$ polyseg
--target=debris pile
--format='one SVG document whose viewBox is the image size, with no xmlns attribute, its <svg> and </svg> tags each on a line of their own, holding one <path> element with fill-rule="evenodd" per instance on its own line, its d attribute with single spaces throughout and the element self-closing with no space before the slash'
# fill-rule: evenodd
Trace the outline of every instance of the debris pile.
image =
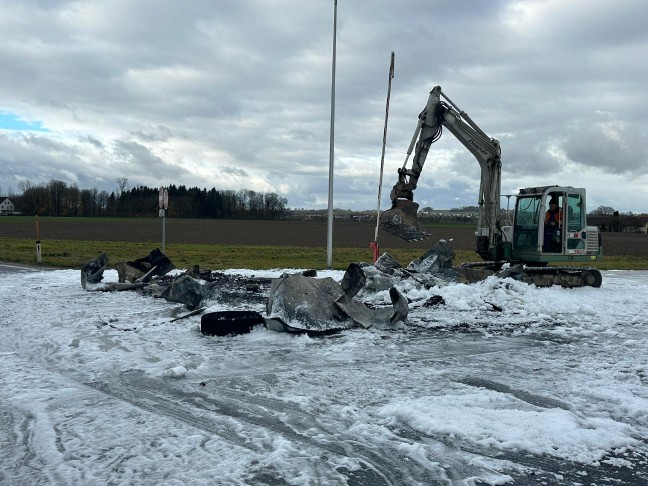
<svg viewBox="0 0 648 486">
<path fill-rule="evenodd" d="M 158 249 L 153 250 L 148 256 L 131 261 L 117 263 L 118 282 L 103 283 L 103 274 L 108 262 L 108 256 L 104 253 L 85 264 L 81 270 L 81 286 L 88 291 L 116 291 L 133 290 L 171 302 L 183 304 L 194 315 L 204 312 L 203 304 L 211 299 L 239 308 L 246 304 L 265 302 L 266 316 L 254 311 L 227 311 L 204 313 L 201 319 L 201 328 L 204 334 L 218 335 L 248 332 L 256 325 L 263 324 L 266 328 L 279 331 L 315 335 L 329 334 L 352 328 L 397 328 L 403 326 L 409 311 L 409 302 L 397 287 L 406 280 L 426 289 L 468 279 L 467 272 L 453 268 L 454 252 L 446 240 L 440 240 L 424 254 L 405 267 L 388 254 L 383 254 L 373 265 L 362 262 L 350 263 L 340 283 L 328 278 L 318 278 L 315 270 L 292 274 L 285 274 L 278 278 L 270 279 L 226 275 L 220 272 L 202 271 L 197 265 L 179 274 L 169 274 L 177 267 Z M 384 305 L 367 305 L 366 300 L 378 292 L 386 292 L 391 302 Z M 436 301 L 428 305 L 440 305 Z"/>
</svg>

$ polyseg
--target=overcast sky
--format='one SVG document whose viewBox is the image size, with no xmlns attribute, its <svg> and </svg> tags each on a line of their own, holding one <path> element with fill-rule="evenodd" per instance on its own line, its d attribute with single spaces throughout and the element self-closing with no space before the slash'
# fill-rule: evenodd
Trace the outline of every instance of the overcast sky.
<svg viewBox="0 0 648 486">
<path fill-rule="evenodd" d="M 127 178 L 129 186 L 141 184 L 151 187 L 172 184 L 209 188 L 274 192 L 286 197 L 292 208 L 327 208 L 328 188 L 334 0 L 106 1 L 0 0 L 0 194 L 19 193 L 20 180 L 37 184 L 56 179 L 85 188 L 117 190 L 117 178 Z M 560 184 L 587 188 L 589 210 L 608 205 L 620 211 L 648 212 L 648 28 L 648 2 L 641 0 L 458 1 L 454 0 L 338 0 L 334 202 L 336 209 L 376 209 L 390 53 L 395 52 L 383 187 L 382 210 L 389 206 L 388 196 L 431 88 L 437 85 L 489 135 L 502 145 L 502 194 L 513 194 L 521 187 Z M 476 204 L 481 169 L 471 154 L 446 130 L 430 152 L 414 198 L 422 207 L 451 208 Z"/>
</svg>

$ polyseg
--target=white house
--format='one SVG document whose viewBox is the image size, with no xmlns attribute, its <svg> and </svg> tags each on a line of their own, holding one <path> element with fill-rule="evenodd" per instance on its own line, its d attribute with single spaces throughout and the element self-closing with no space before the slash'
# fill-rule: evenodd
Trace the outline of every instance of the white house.
<svg viewBox="0 0 648 486">
<path fill-rule="evenodd" d="M 14 213 L 14 203 L 11 202 L 8 198 L 4 198 L 4 199 L 0 204 L 0 215 L 10 215 Z"/>
</svg>

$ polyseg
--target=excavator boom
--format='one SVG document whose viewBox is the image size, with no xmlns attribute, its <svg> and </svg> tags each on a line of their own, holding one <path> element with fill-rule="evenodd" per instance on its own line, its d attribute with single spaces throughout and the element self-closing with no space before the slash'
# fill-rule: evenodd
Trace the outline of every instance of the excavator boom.
<svg viewBox="0 0 648 486">
<path fill-rule="evenodd" d="M 501 163 L 499 142 L 489 137 L 461 110 L 443 93 L 440 86 L 436 86 L 430 93 L 427 104 L 419 116 L 417 127 L 411 141 L 403 167 L 398 170 L 398 180 L 391 192 L 392 207 L 381 215 L 381 225 L 385 231 L 407 241 L 415 241 L 431 237 L 418 222 L 417 214 L 418 206 L 413 200 L 413 194 L 431 145 L 441 137 L 443 127 L 448 129 L 477 159 L 481 167 L 481 177 L 479 201 L 480 209 L 478 234 L 484 240 L 480 243 L 485 252 L 490 251 L 497 238 L 499 210 Z M 408 159 L 414 150 L 411 168 L 407 168 Z"/>
</svg>

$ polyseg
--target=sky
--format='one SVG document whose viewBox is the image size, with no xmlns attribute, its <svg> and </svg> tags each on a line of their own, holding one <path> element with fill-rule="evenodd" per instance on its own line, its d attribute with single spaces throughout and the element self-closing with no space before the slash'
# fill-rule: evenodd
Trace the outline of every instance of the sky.
<svg viewBox="0 0 648 486">
<path fill-rule="evenodd" d="M 199 314 L 173 321 L 189 313 L 185 306 L 134 292 L 91 292 L 81 288 L 78 269 L 29 271 L 0 264 L 0 299 L 3 303 L 0 346 L 0 484 L 211 484 L 246 485 L 275 484 L 406 484 L 411 485 L 462 484 L 645 484 L 648 464 L 648 376 L 645 298 L 648 285 L 647 271 L 605 271 L 601 288 L 540 288 L 513 280 L 491 277 L 477 284 L 446 283 L 426 288 L 411 279 L 393 281 L 410 303 L 407 321 L 399 326 L 349 330 L 327 337 L 310 337 L 256 328 L 249 334 L 222 337 L 201 335 Z M 265 314 L 265 300 L 246 291 L 233 294 L 220 277 L 220 286 L 201 303 L 206 312 L 245 310 Z M 231 269 L 223 272 L 240 286 L 254 278 L 277 278 L 296 269 L 257 270 Z M 390 302 L 388 291 L 367 291 L 360 292 L 374 308 Z M 320 271 L 317 278 L 343 279 L 342 271 Z M 117 271 L 106 269 L 103 282 L 117 282 Z"/>
<path fill-rule="evenodd" d="M 127 178 L 129 187 L 180 185 L 229 190 L 247 189 L 286 196 L 290 208 L 322 209 L 328 207 L 334 0 L 220 1 L 70 1 L 0 0 L 0 66 L 0 194 L 20 193 L 21 180 L 39 184 L 55 179 L 83 188 L 116 191 L 118 178 Z M 431 89 L 437 85 L 491 137 L 499 140 L 502 148 L 502 194 L 515 194 L 519 188 L 556 184 L 587 188 L 589 211 L 604 205 L 623 212 L 648 213 L 647 65 L 648 51 L 648 3 L 642 0 L 494 1 L 408 0 L 404 2 L 341 0 L 337 1 L 333 206 L 342 209 L 376 209 L 391 52 L 395 53 L 395 73 L 391 88 L 381 208 L 389 207 L 388 197 Z M 468 151 L 446 130 L 430 152 L 414 198 L 421 206 L 444 209 L 477 204 L 480 168 Z"/>
</svg>

